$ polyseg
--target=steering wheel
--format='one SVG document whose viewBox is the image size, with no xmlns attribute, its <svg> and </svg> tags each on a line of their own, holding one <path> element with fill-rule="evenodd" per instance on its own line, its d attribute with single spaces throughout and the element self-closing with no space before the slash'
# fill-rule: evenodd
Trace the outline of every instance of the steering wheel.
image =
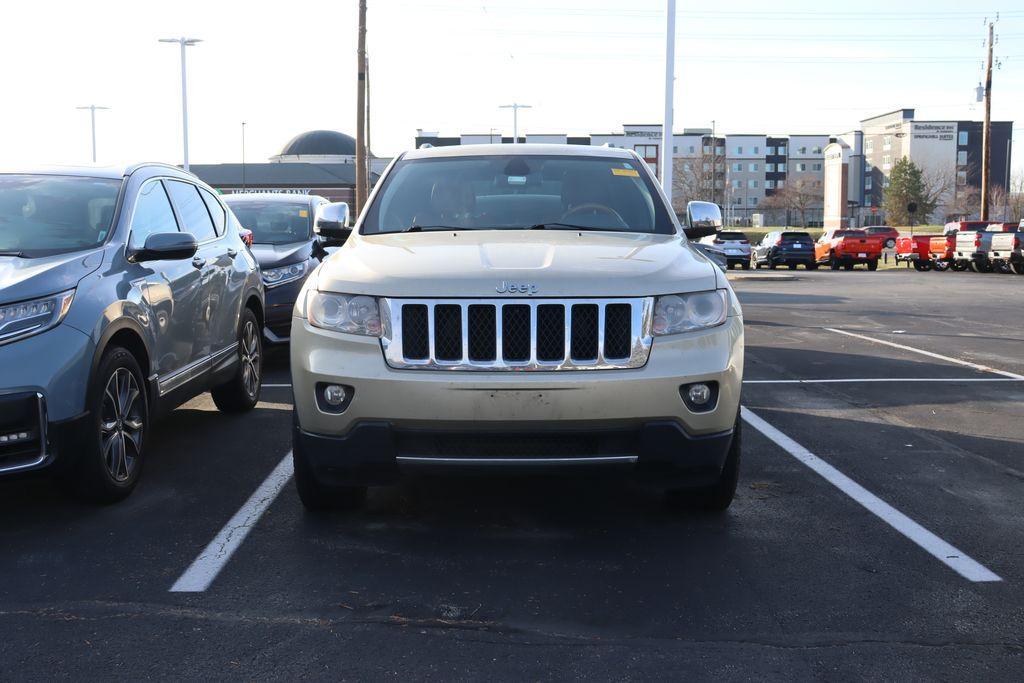
<svg viewBox="0 0 1024 683">
<path fill-rule="evenodd" d="M 561 222 L 572 223 L 569 219 L 574 216 L 586 213 L 590 213 L 603 214 L 612 218 L 618 225 L 615 227 L 628 228 L 628 225 L 617 211 L 608 206 L 596 203 L 589 203 L 574 207 L 563 214 L 560 220 Z"/>
</svg>

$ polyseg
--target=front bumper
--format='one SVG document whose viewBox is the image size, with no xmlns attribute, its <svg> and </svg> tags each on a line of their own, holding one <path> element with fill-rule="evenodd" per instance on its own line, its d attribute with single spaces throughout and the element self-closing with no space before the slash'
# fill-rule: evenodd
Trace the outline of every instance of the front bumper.
<svg viewBox="0 0 1024 683">
<path fill-rule="evenodd" d="M 92 424 L 90 413 L 86 413 L 63 420 L 52 421 L 48 415 L 46 398 L 36 392 L 15 392 L 0 394 L 0 476 L 32 471 L 48 467 L 56 461 L 69 464 L 90 435 Z"/>
<path fill-rule="evenodd" d="M 294 306 L 306 278 L 304 278 L 274 287 L 265 287 L 264 340 L 271 345 L 285 344 L 289 342 L 291 323 Z"/>
<path fill-rule="evenodd" d="M 626 443 L 632 436 L 636 470 L 645 472 L 656 459 L 652 434 L 663 440 L 679 472 L 720 469 L 739 407 L 743 361 L 743 320 L 737 315 L 711 330 L 655 338 L 646 365 L 633 369 L 521 372 L 471 372 L 395 369 L 386 366 L 379 339 L 338 333 L 312 327 L 302 318 L 292 320 L 291 361 L 296 417 L 296 448 L 312 454 L 310 460 L 342 472 L 353 463 L 373 462 L 356 469 L 386 473 L 385 480 L 398 474 L 400 458 L 409 455 L 410 434 L 491 437 L 520 442 L 547 435 L 608 434 L 611 441 L 598 439 L 594 455 L 607 455 L 607 443 Z M 681 397 L 680 387 L 691 382 L 718 383 L 717 404 L 710 410 L 698 413 L 688 410 Z M 352 388 L 352 399 L 342 414 L 322 412 L 315 399 L 317 383 L 342 384 Z M 548 444 L 523 449 L 522 457 L 547 456 Z M 576 446 L 569 457 L 585 457 L 588 446 Z M 713 454 L 711 468 L 707 466 L 706 450 Z"/>
</svg>

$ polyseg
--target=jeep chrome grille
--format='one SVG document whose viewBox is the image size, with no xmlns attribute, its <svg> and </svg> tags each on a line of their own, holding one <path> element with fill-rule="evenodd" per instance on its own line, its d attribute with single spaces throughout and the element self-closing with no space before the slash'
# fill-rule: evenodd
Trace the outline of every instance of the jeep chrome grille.
<svg viewBox="0 0 1024 683">
<path fill-rule="evenodd" d="M 652 302 L 650 298 L 614 299 L 381 299 L 385 327 L 382 341 L 386 362 L 393 368 L 493 371 L 522 370 L 537 371 L 636 368 L 646 364 L 651 344 L 650 330 Z"/>
</svg>

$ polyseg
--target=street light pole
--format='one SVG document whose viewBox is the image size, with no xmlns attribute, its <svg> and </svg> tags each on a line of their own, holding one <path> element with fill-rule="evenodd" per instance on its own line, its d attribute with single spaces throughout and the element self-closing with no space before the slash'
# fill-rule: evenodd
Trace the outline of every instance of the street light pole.
<svg viewBox="0 0 1024 683">
<path fill-rule="evenodd" d="M 518 144 L 518 110 L 532 108 L 532 106 L 518 103 L 514 103 L 509 105 L 500 105 L 499 108 L 506 109 L 513 109 L 513 144 Z"/>
<path fill-rule="evenodd" d="M 241 157 L 242 161 L 241 166 L 241 175 L 242 187 L 243 193 L 246 189 L 246 168 L 245 145 L 245 131 L 246 121 L 241 121 Z"/>
<path fill-rule="evenodd" d="M 92 162 L 96 163 L 97 159 L 96 144 L 96 123 L 95 112 L 98 110 L 108 110 L 111 108 L 104 106 L 98 106 L 93 104 L 86 106 L 79 106 L 75 109 L 82 110 L 90 110 L 91 126 L 92 158 Z"/>
<path fill-rule="evenodd" d="M 662 155 L 661 174 L 662 185 L 670 207 L 672 207 L 673 138 L 673 113 L 674 77 L 675 30 L 676 0 L 667 0 L 666 27 L 665 84 L 664 120 L 662 136 Z"/>
<path fill-rule="evenodd" d="M 179 37 L 181 38 L 167 38 L 159 39 L 159 42 L 168 43 L 178 43 L 180 48 L 182 103 L 183 141 L 183 167 L 187 172 L 189 169 L 188 121 L 187 98 L 186 47 L 196 45 L 203 40 L 195 38 Z"/>
</svg>

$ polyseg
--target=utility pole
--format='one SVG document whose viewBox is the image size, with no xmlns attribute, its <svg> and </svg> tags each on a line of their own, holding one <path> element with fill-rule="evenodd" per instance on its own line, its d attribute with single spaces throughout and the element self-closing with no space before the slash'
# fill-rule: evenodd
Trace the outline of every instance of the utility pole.
<svg viewBox="0 0 1024 683">
<path fill-rule="evenodd" d="M 711 141 L 712 159 L 711 190 L 712 202 L 716 204 L 717 196 L 717 153 L 716 130 L 716 121 L 712 119 L 712 137 Z"/>
<path fill-rule="evenodd" d="M 499 108 L 506 109 L 513 109 L 513 144 L 518 144 L 518 110 L 532 108 L 532 106 L 517 103 L 506 105 L 500 105 Z"/>
<path fill-rule="evenodd" d="M 365 124 L 366 92 L 366 53 L 365 49 L 366 15 L 367 4 L 365 0 L 359 0 L 358 15 L 357 60 L 357 103 L 356 132 L 356 164 L 355 213 L 357 217 L 360 213 L 367 195 L 366 180 L 367 176 L 366 169 Z"/>
<path fill-rule="evenodd" d="M 369 193 L 371 184 L 370 180 L 372 171 L 370 161 L 372 157 L 371 134 L 371 116 L 370 79 L 369 64 L 369 60 L 367 55 L 365 66 L 366 74 L 366 105 L 365 109 L 366 123 L 365 127 L 366 131 L 365 147 L 367 160 L 366 165 L 365 191 L 367 198 Z"/>
<path fill-rule="evenodd" d="M 92 156 L 92 162 L 96 163 L 97 159 L 96 144 L 96 125 L 95 112 L 98 110 L 108 110 L 111 108 L 104 106 L 99 106 L 92 104 L 93 105 L 75 107 L 79 110 L 90 110 L 91 126 Z"/>
<path fill-rule="evenodd" d="M 179 38 L 169 38 L 159 39 L 159 42 L 168 43 L 177 43 L 180 47 L 181 79 L 182 101 L 183 141 L 183 169 L 189 171 L 188 119 L 187 96 L 186 47 L 195 45 L 202 41 L 201 39 L 181 37 Z"/>
<path fill-rule="evenodd" d="M 991 101 L 994 29 L 994 23 L 990 22 L 988 29 L 988 40 L 986 74 L 985 80 L 984 105 L 985 109 L 983 131 L 982 167 L 980 221 L 989 221 L 990 180 L 991 150 Z"/>
<path fill-rule="evenodd" d="M 242 161 L 241 168 L 241 180 L 243 193 L 246 189 L 246 168 L 245 145 L 245 131 L 246 121 L 241 121 L 241 157 Z"/>
<path fill-rule="evenodd" d="M 664 192 L 668 200 L 669 207 L 672 207 L 673 153 L 673 116 L 675 31 L 676 0 L 667 0 L 666 27 L 665 84 L 664 120 L 662 136 L 662 150 L 661 179 Z"/>
</svg>

